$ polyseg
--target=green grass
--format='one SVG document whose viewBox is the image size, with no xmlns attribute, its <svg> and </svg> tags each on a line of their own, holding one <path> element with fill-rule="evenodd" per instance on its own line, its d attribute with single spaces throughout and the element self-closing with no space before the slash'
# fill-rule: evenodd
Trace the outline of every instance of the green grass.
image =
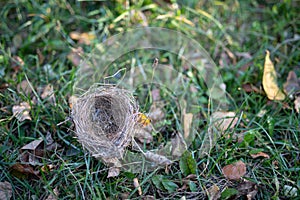
<svg viewBox="0 0 300 200">
<path fill-rule="evenodd" d="M 165 1 L 136 0 L 130 1 L 81 1 L 51 0 L 46 2 L 14 0 L 1 2 L 0 45 L 0 182 L 9 181 L 13 189 L 13 199 L 46 199 L 56 187 L 59 192 L 58 199 L 113 199 L 124 198 L 140 199 L 133 185 L 133 178 L 138 177 L 144 194 L 158 198 L 205 197 L 205 190 L 215 183 L 222 191 L 226 188 L 239 188 L 239 181 L 227 181 L 221 172 L 222 167 L 240 159 L 248 166 L 245 178 L 257 184 L 258 192 L 255 199 L 288 199 L 284 193 L 284 185 L 298 188 L 298 199 L 300 194 L 300 184 L 299 115 L 295 110 L 292 100 L 287 99 L 282 102 L 270 102 L 265 95 L 254 93 L 247 93 L 241 89 L 243 84 L 250 83 L 261 89 L 265 50 L 269 49 L 278 74 L 279 85 L 283 85 L 290 70 L 294 70 L 300 76 L 299 64 L 300 52 L 300 34 L 299 1 L 245 1 L 178 1 L 178 8 Z M 73 86 L 77 69 L 67 57 L 72 48 L 82 47 L 85 53 L 91 52 L 95 45 L 116 34 L 131 28 L 140 27 L 145 21 L 138 15 L 134 15 L 130 18 L 128 13 L 133 10 L 146 18 L 149 26 L 164 27 L 179 31 L 198 41 L 209 53 L 219 68 L 230 99 L 229 110 L 237 112 L 240 121 L 238 126 L 221 137 L 208 156 L 199 158 L 199 149 L 202 142 L 201 135 L 207 132 L 206 121 L 207 109 L 201 109 L 202 122 L 198 135 L 189 148 L 197 164 L 196 178 L 185 178 L 177 162 L 167 168 L 136 174 L 122 172 L 118 177 L 106 179 L 108 167 L 85 152 L 75 138 L 74 127 L 70 121 L 56 126 L 70 115 L 68 99 L 73 93 Z M 47 152 L 39 159 L 40 165 L 32 166 L 34 170 L 39 171 L 39 176 L 28 174 L 15 174 L 11 166 L 21 162 L 20 152 L 23 146 L 40 137 L 45 138 L 48 131 L 60 147 Z M 116 60 L 116 66 L 126 67 L 135 62 L 145 66 L 152 62 L 153 54 L 141 50 Z M 30 113 L 32 120 L 20 122 L 12 116 L 12 107 L 24 101 L 29 102 L 32 108 Z M 90 45 L 80 44 L 69 37 L 72 31 L 93 32 L 98 36 Z M 47 84 L 53 84 L 56 97 L 56 106 L 44 99 L 40 99 L 41 91 Z M 166 51 L 157 54 L 163 63 L 181 67 L 181 60 Z M 28 79 L 34 91 L 28 95 L 17 90 L 18 84 Z M 251 158 L 250 151 L 261 149 L 269 155 L 269 159 Z M 166 111 L 170 123 L 175 123 L 172 112 L 172 103 Z M 245 135 L 244 142 L 238 143 L 232 135 Z M 52 170 L 43 173 L 41 166 L 54 165 Z M 202 98 L 201 105 L 206 105 L 207 99 L 205 93 L 197 95 Z M 204 89 L 203 83 L 195 78 L 194 83 Z M 154 183 L 157 178 L 164 179 L 164 185 Z M 266 114 L 260 118 L 256 115 L 262 110 L 266 110 Z M 16 62 L 16 55 L 23 60 L 24 64 Z M 238 56 L 247 52 L 251 57 Z M 170 17 L 156 19 L 166 14 Z M 144 104 L 143 109 L 147 110 L 149 106 Z"/>
</svg>

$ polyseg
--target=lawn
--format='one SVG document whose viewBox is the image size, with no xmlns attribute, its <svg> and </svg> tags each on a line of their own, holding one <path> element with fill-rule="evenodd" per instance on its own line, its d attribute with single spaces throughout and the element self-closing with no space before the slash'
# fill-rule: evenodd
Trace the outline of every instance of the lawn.
<svg viewBox="0 0 300 200">
<path fill-rule="evenodd" d="M 268 0 L 243 1 L 191 0 L 150 0 L 78 1 L 56 0 L 43 1 L 10 0 L 1 2 L 0 46 L 0 199 L 93 199 L 300 199 L 300 126 L 299 122 L 300 60 L 300 2 L 289 0 L 276 1 Z M 78 139 L 81 133 L 74 119 L 74 106 L 78 97 L 86 92 L 95 83 L 113 85 L 118 88 L 129 88 L 140 109 L 135 109 L 136 125 L 144 133 L 125 148 L 127 163 L 134 167 L 113 171 L 115 167 L 94 156 L 82 146 Z M 276 70 L 277 82 L 265 77 L 266 62 Z M 282 93 L 281 97 L 271 97 L 268 90 L 271 86 Z M 157 150 L 147 163 L 144 157 L 149 157 L 145 150 Z M 190 141 L 186 143 L 181 140 L 183 136 Z M 216 118 L 228 118 L 216 122 Z M 134 165 L 137 160 L 142 164 Z M 109 66 L 105 71 L 102 66 Z M 85 113 L 85 108 L 78 107 Z M 191 42 L 189 47 L 185 42 Z"/>
</svg>

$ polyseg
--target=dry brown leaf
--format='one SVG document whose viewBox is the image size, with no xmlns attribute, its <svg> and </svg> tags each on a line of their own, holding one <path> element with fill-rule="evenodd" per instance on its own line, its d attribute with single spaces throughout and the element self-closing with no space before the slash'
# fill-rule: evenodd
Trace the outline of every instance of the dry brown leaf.
<svg viewBox="0 0 300 200">
<path fill-rule="evenodd" d="M 30 85 L 27 80 L 23 80 L 22 82 L 17 85 L 17 90 L 20 94 L 22 92 L 27 96 L 29 96 L 32 92 L 32 87 L 31 89 Z"/>
<path fill-rule="evenodd" d="M 145 158 L 159 165 L 169 165 L 173 162 L 170 160 L 166 157 L 162 155 L 157 154 L 149 151 L 148 151 L 144 154 L 145 156 Z"/>
<path fill-rule="evenodd" d="M 239 197 L 246 196 L 248 200 L 253 199 L 254 199 L 255 196 L 257 192 L 257 185 L 254 183 L 250 181 L 247 181 L 246 179 L 246 181 L 239 183 L 236 189 L 238 190 L 238 193 L 237 198 Z"/>
<path fill-rule="evenodd" d="M 41 171 L 45 172 L 44 173 L 52 171 L 54 168 L 55 170 L 55 165 L 51 164 L 47 165 L 45 165 L 41 167 Z"/>
<path fill-rule="evenodd" d="M 172 148 L 171 153 L 172 151 L 172 156 L 176 157 L 177 158 L 181 156 L 187 149 L 187 145 L 181 133 L 177 132 L 174 138 L 171 139 Z"/>
<path fill-rule="evenodd" d="M 138 193 L 141 197 L 142 193 L 142 190 L 140 186 L 139 182 L 137 178 L 134 178 L 133 180 L 133 184 L 136 189 L 137 187 Z"/>
<path fill-rule="evenodd" d="M 151 92 L 153 102 L 154 101 L 159 101 L 161 98 L 160 94 L 160 90 L 158 89 L 153 89 Z"/>
<path fill-rule="evenodd" d="M 271 100 L 283 100 L 285 99 L 285 95 L 279 88 L 277 84 L 277 77 L 275 69 L 273 64 L 270 58 L 270 53 L 267 49 L 266 53 L 264 66 L 263 81 L 263 87 L 266 93 L 268 98 Z"/>
<path fill-rule="evenodd" d="M 30 165 L 26 164 L 23 164 L 17 163 L 13 165 L 10 168 L 10 173 L 19 178 L 21 178 L 25 176 L 26 178 L 29 175 L 33 175 L 38 176 L 39 171 L 34 171 L 34 170 Z"/>
<path fill-rule="evenodd" d="M 235 118 L 236 114 L 235 112 L 228 112 L 219 111 L 212 113 L 211 118 L 213 123 L 219 130 L 224 132 L 225 131 L 228 129 L 234 128 L 238 120 L 238 119 L 236 116 Z"/>
<path fill-rule="evenodd" d="M 153 141 L 153 137 L 151 133 L 145 128 L 137 127 L 135 133 L 134 137 L 141 143 L 145 143 L 144 142 L 147 144 L 151 143 Z"/>
<path fill-rule="evenodd" d="M 107 179 L 108 178 L 113 177 L 117 177 L 120 173 L 120 169 L 117 167 L 113 167 L 109 168 Z"/>
<path fill-rule="evenodd" d="M 238 161 L 238 162 L 228 165 L 222 168 L 222 172 L 226 178 L 230 179 L 231 180 L 237 180 L 239 179 L 246 174 L 246 165 L 242 161 Z"/>
<path fill-rule="evenodd" d="M 267 154 L 263 152 L 260 152 L 255 154 L 251 154 L 249 155 L 253 158 L 262 157 L 266 158 L 270 158 L 271 157 Z"/>
<path fill-rule="evenodd" d="M 294 102 L 294 106 L 297 113 L 299 113 L 300 105 L 300 96 L 296 97 L 296 98 Z"/>
<path fill-rule="evenodd" d="M 219 187 L 217 185 L 213 184 L 209 189 L 208 187 L 208 195 L 210 200 L 216 200 L 220 199 L 221 195 L 221 193 Z"/>
<path fill-rule="evenodd" d="M 184 113 L 183 115 L 184 133 L 184 139 L 188 139 L 190 134 L 190 129 L 193 119 L 193 114 L 191 113 Z"/>
<path fill-rule="evenodd" d="M 83 48 L 81 47 L 77 47 L 79 48 L 72 48 L 70 53 L 68 54 L 67 58 L 72 62 L 74 66 L 79 66 L 82 60 L 82 56 L 84 53 Z"/>
<path fill-rule="evenodd" d="M 148 116 L 151 120 L 152 122 L 156 122 L 162 120 L 164 117 L 165 116 L 163 111 L 162 109 L 162 105 L 160 105 L 157 103 L 155 104 L 153 104 L 150 109 L 150 114 L 149 112 Z"/>
<path fill-rule="evenodd" d="M 254 92 L 260 94 L 265 94 L 264 92 L 252 84 L 250 83 L 246 83 L 242 85 L 243 90 L 248 93 Z"/>
<path fill-rule="evenodd" d="M 56 186 L 53 190 L 53 194 L 51 194 L 44 200 L 57 200 L 58 198 L 59 192 Z"/>
<path fill-rule="evenodd" d="M 286 83 L 284 85 L 284 92 L 291 97 L 293 97 L 295 93 L 300 91 L 300 87 L 296 73 L 294 71 L 290 71 L 288 75 Z"/>
<path fill-rule="evenodd" d="M 47 101 L 48 101 L 54 105 L 56 105 L 56 100 L 53 88 L 54 87 L 50 84 L 49 84 L 44 87 L 46 88 L 44 88 L 42 93 L 41 96 L 42 99 L 47 99 Z"/>
<path fill-rule="evenodd" d="M 21 57 L 17 56 L 13 56 L 12 61 L 12 69 L 14 70 L 14 74 L 16 74 L 25 64 Z"/>
<path fill-rule="evenodd" d="M 29 114 L 31 107 L 27 102 L 21 102 L 20 105 L 14 105 L 12 109 L 13 115 L 14 116 L 21 122 L 25 120 L 32 120 Z"/>
<path fill-rule="evenodd" d="M 0 182 L 0 199 L 3 200 L 7 200 L 11 199 L 12 195 L 12 187 L 10 183 L 6 181 L 4 182 Z"/>
<path fill-rule="evenodd" d="M 33 151 L 37 149 L 43 141 L 43 139 L 41 138 L 38 139 L 33 141 L 27 144 L 20 149 L 23 150 L 31 150 Z"/>
<path fill-rule="evenodd" d="M 96 35 L 95 34 L 91 32 L 87 33 L 82 33 L 75 31 L 70 33 L 70 37 L 74 40 L 78 40 L 80 44 L 81 43 L 86 44 L 86 45 L 90 45 L 92 41 L 96 39 Z"/>
</svg>

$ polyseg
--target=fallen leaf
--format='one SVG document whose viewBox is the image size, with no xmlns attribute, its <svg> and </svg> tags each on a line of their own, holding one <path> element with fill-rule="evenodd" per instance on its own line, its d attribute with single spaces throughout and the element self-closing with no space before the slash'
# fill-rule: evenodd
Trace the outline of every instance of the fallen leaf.
<svg viewBox="0 0 300 200">
<path fill-rule="evenodd" d="M 11 174 L 15 176 L 15 177 L 22 178 L 30 176 L 28 175 L 33 175 L 38 176 L 39 171 L 34 171 L 34 170 L 30 165 L 26 164 L 23 164 L 17 163 L 13 165 L 10 168 L 10 170 Z"/>
<path fill-rule="evenodd" d="M 253 158 L 261 157 L 268 158 L 269 160 L 270 156 L 269 155 L 263 152 L 257 152 L 259 153 L 251 154 L 249 155 Z"/>
<path fill-rule="evenodd" d="M 9 87 L 9 84 L 8 83 L 4 83 L 0 85 L 0 92 L 4 91 L 5 90 Z"/>
<path fill-rule="evenodd" d="M 47 165 L 45 165 L 41 167 L 41 171 L 42 171 L 46 173 L 52 171 L 54 168 L 55 170 L 55 165 L 51 164 Z"/>
<path fill-rule="evenodd" d="M 193 114 L 191 113 L 184 113 L 183 116 L 184 133 L 184 139 L 188 139 L 190 134 L 190 130 L 193 120 Z"/>
<path fill-rule="evenodd" d="M 177 158 L 181 156 L 187 149 L 187 145 L 181 133 L 179 132 L 178 131 L 175 135 L 175 137 L 171 139 L 172 148 L 171 151 L 173 157 Z"/>
<path fill-rule="evenodd" d="M 216 200 L 220 199 L 221 195 L 219 187 L 215 184 L 212 185 L 212 186 L 208 188 L 208 195 L 210 200 Z"/>
<path fill-rule="evenodd" d="M 300 105 L 300 96 L 296 97 L 296 98 L 294 102 L 294 107 L 297 113 L 299 113 Z"/>
<path fill-rule="evenodd" d="M 107 179 L 108 178 L 113 177 L 117 177 L 120 173 L 120 169 L 117 167 L 113 167 L 109 168 Z"/>
<path fill-rule="evenodd" d="M 10 183 L 6 181 L 4 182 L 0 182 L 0 199 L 3 200 L 7 200 L 11 199 L 12 195 L 12 187 Z"/>
<path fill-rule="evenodd" d="M 53 190 L 53 194 L 52 192 L 45 200 L 57 200 L 58 198 L 59 192 L 56 186 Z"/>
<path fill-rule="evenodd" d="M 163 111 L 162 109 L 162 105 L 157 103 L 156 103 L 152 104 L 152 105 L 150 109 L 150 113 L 149 111 L 148 117 L 152 120 L 150 121 L 156 122 L 161 121 L 164 117 L 165 116 Z"/>
<path fill-rule="evenodd" d="M 140 195 L 141 197 L 142 193 L 142 190 L 140 186 L 139 182 L 137 178 L 134 178 L 133 181 L 134 187 L 137 188 L 139 196 Z"/>
<path fill-rule="evenodd" d="M 17 85 L 17 90 L 20 94 L 22 92 L 27 96 L 29 96 L 32 92 L 32 87 L 31 89 L 30 85 L 27 80 L 23 80 L 22 82 Z"/>
<path fill-rule="evenodd" d="M 252 84 L 250 83 L 246 83 L 242 85 L 243 90 L 248 93 L 254 92 L 255 93 L 261 94 L 265 94 L 264 92 Z"/>
<path fill-rule="evenodd" d="M 73 32 L 72 32 L 69 34 L 72 39 L 74 40 L 78 40 L 79 43 L 84 43 L 82 44 L 90 45 L 92 41 L 96 39 L 96 35 L 95 34 L 91 32 L 87 33 L 82 33 L 75 31 Z"/>
<path fill-rule="evenodd" d="M 54 87 L 50 84 L 49 84 L 45 86 L 41 95 L 42 100 L 43 99 L 48 99 L 46 100 L 54 105 L 56 105 L 56 100 L 53 88 Z"/>
<path fill-rule="evenodd" d="M 142 113 L 138 113 L 138 117 L 137 122 L 142 125 L 144 126 L 142 127 L 148 126 L 151 122 L 150 118 L 146 116 L 146 115 Z"/>
<path fill-rule="evenodd" d="M 226 178 L 230 179 L 231 180 L 237 180 L 239 179 L 246 174 L 246 165 L 242 161 L 238 161 L 238 162 L 228 165 L 222 168 L 222 172 Z"/>
<path fill-rule="evenodd" d="M 25 120 L 30 120 L 30 121 L 32 120 L 29 114 L 31 108 L 29 104 L 26 102 L 21 102 L 20 105 L 14 105 L 12 109 L 13 115 L 14 116 L 21 122 Z"/>
<path fill-rule="evenodd" d="M 153 137 L 152 135 L 147 129 L 143 128 L 136 128 L 135 134 L 134 137 L 135 138 L 141 143 L 145 143 L 144 142 L 147 144 L 151 143 L 153 141 Z"/>
<path fill-rule="evenodd" d="M 258 191 L 257 189 L 257 185 L 254 183 L 250 181 L 246 180 L 238 184 L 236 189 L 238 190 L 238 194 L 236 198 L 243 197 L 241 196 L 246 196 L 248 200 L 254 199 L 255 196 Z"/>
<path fill-rule="evenodd" d="M 146 159 L 155 163 L 155 164 L 162 165 L 169 165 L 173 162 L 171 161 L 166 157 L 162 155 L 157 154 L 149 151 L 147 151 L 144 155 Z"/>
<path fill-rule="evenodd" d="M 288 75 L 286 83 L 284 83 L 284 91 L 289 97 L 293 98 L 295 93 L 299 92 L 300 91 L 300 87 L 296 73 L 294 71 L 290 71 Z"/>
<path fill-rule="evenodd" d="M 238 120 L 238 119 L 236 116 L 235 118 L 236 114 L 235 112 L 228 112 L 218 111 L 213 113 L 212 112 L 211 119 L 213 123 L 219 130 L 224 132 L 225 131 L 228 129 L 234 128 Z"/>
<path fill-rule="evenodd" d="M 153 102 L 154 101 L 159 101 L 161 98 L 160 94 L 160 90 L 158 89 L 153 89 L 151 92 Z"/>
<path fill-rule="evenodd" d="M 81 47 L 77 47 L 79 48 L 72 48 L 70 53 L 68 54 L 67 58 L 72 62 L 74 66 L 79 66 L 81 64 L 82 60 L 82 56 L 84 53 L 83 48 Z"/>
<path fill-rule="evenodd" d="M 257 114 L 256 116 L 261 118 L 262 117 L 267 113 L 267 110 L 265 109 L 261 109 Z"/>
<path fill-rule="evenodd" d="M 264 66 L 263 81 L 263 87 L 266 93 L 268 98 L 271 100 L 283 100 L 285 99 L 285 95 L 279 88 L 277 84 L 277 77 L 275 69 L 273 64 L 271 60 L 270 59 L 270 53 L 267 49 L 266 54 Z"/>
<path fill-rule="evenodd" d="M 16 74 L 25 64 L 21 57 L 17 56 L 13 56 L 12 61 L 12 69 L 14 70 L 14 74 Z"/>
<path fill-rule="evenodd" d="M 43 141 L 43 139 L 41 138 L 36 140 L 35 140 L 27 144 L 20 149 L 23 150 L 31 150 L 33 151 L 37 149 Z"/>
</svg>

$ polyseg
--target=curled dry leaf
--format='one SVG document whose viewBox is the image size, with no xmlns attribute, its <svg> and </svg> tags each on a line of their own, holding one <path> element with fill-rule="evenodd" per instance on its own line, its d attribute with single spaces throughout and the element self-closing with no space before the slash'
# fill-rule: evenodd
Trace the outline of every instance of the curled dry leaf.
<svg viewBox="0 0 300 200">
<path fill-rule="evenodd" d="M 260 153 L 251 154 L 249 155 L 253 158 L 262 157 L 270 159 L 269 158 L 271 157 L 269 155 L 263 152 L 258 152 Z"/>
<path fill-rule="evenodd" d="M 160 90 L 158 89 L 153 89 L 151 92 L 153 102 L 154 101 L 159 101 L 161 98 L 160 94 Z"/>
<path fill-rule="evenodd" d="M 32 120 L 29 114 L 31 107 L 27 102 L 21 102 L 20 105 L 14 105 L 12 109 L 13 115 L 14 116 L 21 122 L 25 120 Z"/>
<path fill-rule="evenodd" d="M 6 181 L 4 182 L 0 182 L 0 199 L 2 200 L 6 200 L 7 198 L 7 200 L 11 199 L 12 195 L 12 187 L 10 183 Z"/>
<path fill-rule="evenodd" d="M 56 100 L 53 88 L 54 87 L 50 84 L 49 84 L 44 87 L 46 88 L 44 88 L 42 93 L 41 96 L 42 99 L 46 99 L 51 103 L 55 105 L 56 104 Z"/>
<path fill-rule="evenodd" d="M 151 133 L 146 129 L 144 128 L 137 128 L 135 132 L 134 138 L 135 137 L 140 143 L 144 143 L 145 142 L 147 144 L 151 143 L 153 141 L 153 137 Z"/>
<path fill-rule="evenodd" d="M 78 40 L 80 42 L 78 43 L 83 43 L 87 45 L 90 45 L 91 44 L 91 40 L 92 42 L 96 37 L 96 35 L 95 34 L 90 32 L 88 33 L 82 33 L 75 31 L 70 33 L 70 37 L 74 40 Z"/>
<path fill-rule="evenodd" d="M 150 118 L 146 116 L 146 115 L 142 113 L 138 113 L 138 115 L 137 122 L 143 126 L 144 127 L 148 126 L 151 122 Z"/>
<path fill-rule="evenodd" d="M 150 114 L 149 112 L 148 117 L 152 120 L 150 121 L 157 122 L 163 119 L 165 115 L 164 114 L 163 110 L 162 109 L 162 105 L 158 104 L 159 103 L 156 103 L 152 104 L 152 105 L 150 109 Z"/>
<path fill-rule="evenodd" d="M 228 165 L 222 168 L 222 172 L 226 178 L 230 179 L 231 180 L 237 180 L 239 179 L 246 174 L 246 165 L 242 161 L 238 161 L 238 162 Z"/>
<path fill-rule="evenodd" d="M 74 66 L 79 66 L 82 60 L 82 56 L 84 53 L 83 48 L 81 47 L 77 47 L 79 48 L 72 48 L 70 53 L 68 54 L 67 58 L 72 62 Z"/>
<path fill-rule="evenodd" d="M 169 165 L 173 162 L 166 157 L 152 152 L 148 151 L 144 154 L 146 158 L 146 159 L 155 163 L 159 165 L 163 165 L 161 166 L 168 165 Z"/>
<path fill-rule="evenodd" d="M 32 92 L 32 87 L 31 89 L 30 85 L 27 80 L 23 80 L 22 82 L 17 85 L 17 90 L 19 93 L 23 92 L 26 96 L 30 95 Z"/>
<path fill-rule="evenodd" d="M 184 139 L 188 139 L 190 134 L 190 128 L 192 124 L 193 118 L 193 114 L 191 113 L 184 113 L 183 115 L 184 133 Z"/>
<path fill-rule="evenodd" d="M 290 71 L 288 75 L 286 83 L 284 85 L 284 92 L 291 97 L 293 97 L 295 93 L 299 92 L 300 90 L 300 86 L 296 73 L 294 71 Z"/>
<path fill-rule="evenodd" d="M 38 176 L 39 171 L 34 171 L 34 170 L 30 165 L 26 164 L 23 164 L 17 163 L 13 165 L 10 168 L 11 174 L 13 174 L 15 176 L 20 178 L 26 176 L 26 177 L 30 175 L 33 175 Z"/>
<path fill-rule="evenodd" d="M 237 188 L 235 188 L 239 191 L 238 192 L 237 198 L 242 196 L 246 196 L 248 200 L 254 199 L 255 196 L 258 191 L 257 190 L 257 185 L 254 183 L 250 181 L 247 181 L 247 180 L 243 182 L 238 184 Z"/>
<path fill-rule="evenodd" d="M 238 120 L 238 119 L 236 116 L 235 118 L 236 114 L 235 112 L 228 112 L 218 111 L 213 113 L 212 112 L 211 119 L 213 123 L 219 130 L 224 132 L 225 131 L 228 129 L 234 128 Z"/>
<path fill-rule="evenodd" d="M 20 149 L 23 150 L 31 150 L 33 151 L 37 149 L 43 141 L 43 139 L 41 138 L 38 139 L 33 141 L 27 144 Z"/>
<path fill-rule="evenodd" d="M 53 190 L 53 194 L 51 194 L 44 200 L 57 200 L 58 198 L 59 192 L 56 186 Z"/>
<path fill-rule="evenodd" d="M 300 96 L 299 96 L 295 99 L 294 104 L 294 106 L 297 113 L 299 113 L 300 105 Z"/>
<path fill-rule="evenodd" d="M 217 185 L 213 184 L 212 186 L 208 188 L 208 195 L 210 200 L 217 200 L 221 197 L 221 193 L 219 187 Z"/>
<path fill-rule="evenodd" d="M 113 177 L 117 177 L 120 173 L 120 169 L 117 167 L 113 167 L 109 168 L 107 179 L 108 178 Z"/>
<path fill-rule="evenodd" d="M 172 156 L 176 158 L 180 157 L 187 149 L 187 145 L 181 133 L 177 132 L 174 138 L 171 139 L 172 148 L 171 153 L 172 151 Z"/>
<path fill-rule="evenodd" d="M 263 82 L 263 87 L 266 93 L 268 98 L 271 100 L 283 100 L 285 99 L 285 95 L 279 88 L 277 84 L 277 77 L 275 69 L 273 64 L 270 58 L 270 52 L 268 51 L 266 51 L 265 61 L 264 65 Z"/>
<path fill-rule="evenodd" d="M 242 88 L 245 92 L 250 93 L 252 92 L 260 94 L 264 94 L 264 92 L 252 84 L 250 83 L 246 83 L 242 85 Z"/>
<path fill-rule="evenodd" d="M 139 182 L 137 178 L 134 178 L 133 180 L 133 184 L 136 189 L 137 187 L 138 193 L 141 197 L 142 193 L 142 190 L 140 186 Z"/>
</svg>

